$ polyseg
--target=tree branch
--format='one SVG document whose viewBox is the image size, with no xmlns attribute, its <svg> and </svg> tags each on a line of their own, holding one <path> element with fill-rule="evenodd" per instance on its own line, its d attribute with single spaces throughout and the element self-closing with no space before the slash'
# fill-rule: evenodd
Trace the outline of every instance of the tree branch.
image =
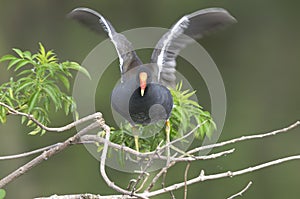
<svg viewBox="0 0 300 199">
<path fill-rule="evenodd" d="M 243 189 L 239 192 L 227 198 L 228 199 L 232 199 L 238 196 L 242 196 L 242 194 L 246 192 L 250 187 L 252 185 L 252 181 L 250 181 L 244 189 Z"/>
<path fill-rule="evenodd" d="M 105 124 L 104 120 L 102 120 L 102 121 L 100 124 L 101 127 L 105 132 L 106 133 L 104 145 L 101 157 L 100 164 L 100 172 L 103 178 L 107 184 L 108 186 L 117 191 L 120 193 L 131 196 L 136 196 L 139 198 L 146 198 L 144 199 L 148 198 L 141 195 L 134 194 L 127 190 L 123 189 L 120 187 L 114 184 L 108 177 L 105 170 L 105 166 L 106 158 L 108 150 L 108 144 L 110 136 L 110 127 Z"/>
<path fill-rule="evenodd" d="M 20 158 L 29 156 L 39 153 L 43 152 L 51 148 L 53 148 L 57 146 L 63 144 L 61 143 L 57 143 L 52 145 L 51 145 L 41 148 L 31 151 L 18 154 L 12 155 L 2 156 L 1 155 L 0 160 L 7 160 Z"/>
<path fill-rule="evenodd" d="M 121 196 L 117 195 L 111 196 L 107 196 L 91 195 L 90 199 L 91 198 L 95 199 L 110 198 L 115 198 L 119 199 L 119 197 L 130 198 L 148 198 L 162 194 L 168 192 L 172 193 L 172 191 L 185 187 L 185 190 L 187 190 L 187 186 L 196 183 L 208 180 L 219 179 L 228 177 L 232 177 L 240 175 L 258 170 L 285 162 L 300 159 L 300 155 L 291 156 L 275 160 L 244 169 L 239 170 L 235 171 L 229 171 L 221 173 L 206 175 L 204 174 L 204 170 L 201 171 L 199 176 L 191 179 L 187 181 L 187 171 L 185 174 L 185 178 L 183 182 L 179 183 L 150 192 L 150 190 L 162 173 L 164 173 L 172 166 L 176 164 L 176 161 L 173 161 L 159 172 L 153 179 L 148 188 L 144 192 L 140 193 L 133 193 L 129 191 L 123 189 L 114 184 L 108 177 L 105 171 L 105 164 L 108 147 L 110 146 L 114 147 L 115 143 L 109 143 L 110 129 L 104 122 L 102 119 L 99 126 L 104 129 L 106 133 L 105 139 L 102 138 L 100 143 L 104 143 L 103 151 L 101 157 L 100 170 L 101 174 L 108 185 L 108 186 L 112 188 L 120 193 L 125 194 Z M 258 138 L 262 138 L 268 136 L 275 135 L 282 132 L 285 132 L 294 128 L 299 125 L 300 122 L 296 122 L 288 127 L 268 133 L 259 135 L 250 136 L 246 136 L 223 142 L 215 145 L 217 147 L 232 143 L 250 139 Z M 219 156 L 228 154 L 233 152 L 234 148 L 230 150 L 221 152 L 202 157 L 208 158 L 219 157 Z M 51 198 L 52 199 L 76 199 L 83 195 L 69 195 L 65 196 L 52 197 Z M 177 160 L 188 161 L 194 160 L 202 156 L 190 157 L 185 157 L 185 154 L 177 158 Z M 245 188 L 238 193 L 228 198 L 233 198 L 242 195 L 245 191 L 249 189 L 251 181 Z M 87 134 L 85 138 L 91 138 Z M 198 147 L 197 151 L 202 147 Z M 92 136 L 93 140 L 96 138 Z M 49 197 L 43 199 L 50 199 Z M 90 140 L 86 139 L 85 141 Z M 155 153 L 151 154 L 154 155 Z"/>
<path fill-rule="evenodd" d="M 102 114 L 99 112 L 93 114 L 80 119 L 62 127 L 54 128 L 56 127 L 48 127 L 39 122 L 38 120 L 34 118 L 34 116 L 29 114 L 18 111 L 8 105 L 4 103 L 0 102 L 0 106 L 3 106 L 7 108 L 11 113 L 11 114 L 23 116 L 27 117 L 28 119 L 32 121 L 36 124 L 41 128 L 47 131 L 52 132 L 63 132 L 72 128 L 78 125 L 91 120 L 99 118 L 102 118 Z"/>
<path fill-rule="evenodd" d="M 73 143 L 77 141 L 83 135 L 93 129 L 100 126 L 98 121 L 96 121 L 83 129 L 73 136 L 67 139 L 67 140 L 60 144 L 43 152 L 43 153 L 24 165 L 19 168 L 0 180 L 0 188 L 1 188 L 18 177 L 25 173 L 37 165 L 53 156 L 54 155 L 62 151 Z"/>
<path fill-rule="evenodd" d="M 136 199 L 138 198 L 133 196 L 117 195 L 103 196 L 99 195 L 89 194 L 74 194 L 70 195 L 64 195 L 60 196 L 56 195 L 53 195 L 49 197 L 38 197 L 34 199 Z"/>
<path fill-rule="evenodd" d="M 187 186 L 186 182 L 188 179 L 188 171 L 190 167 L 190 162 L 188 162 L 188 163 L 185 170 L 184 177 L 185 186 L 184 187 L 184 199 L 187 199 Z"/>
<path fill-rule="evenodd" d="M 204 171 L 202 170 L 199 176 L 195 178 L 191 179 L 186 182 L 178 183 L 165 188 L 150 192 L 145 196 L 150 197 L 162 194 L 167 192 L 176 190 L 185 186 L 186 185 L 190 185 L 196 183 L 205 181 L 209 180 L 218 179 L 229 177 L 232 177 L 240 175 L 258 170 L 268 167 L 283 163 L 288 161 L 300 159 L 300 155 L 294 155 L 296 156 L 292 156 L 279 159 L 265 163 L 257 165 L 258 166 L 251 167 L 244 169 L 232 172 L 233 171 L 229 171 L 221 173 L 209 175 L 204 175 Z"/>
<path fill-rule="evenodd" d="M 277 134 L 286 132 L 300 125 L 300 121 L 297 121 L 285 128 L 269 132 L 269 133 L 253 135 L 248 136 L 244 136 L 226 141 L 214 144 L 207 145 L 193 149 L 187 152 L 189 154 L 191 154 L 208 149 L 224 146 L 230 144 L 247 140 L 253 139 L 257 139 L 266 137 L 275 135 Z"/>
</svg>

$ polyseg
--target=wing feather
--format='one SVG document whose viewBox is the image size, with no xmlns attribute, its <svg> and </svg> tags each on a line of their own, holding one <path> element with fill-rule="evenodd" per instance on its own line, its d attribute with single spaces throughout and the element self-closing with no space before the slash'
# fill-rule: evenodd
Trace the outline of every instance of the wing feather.
<svg viewBox="0 0 300 199">
<path fill-rule="evenodd" d="M 120 64 L 120 70 L 122 74 L 123 74 L 132 68 L 143 64 L 136 54 L 132 45 L 123 34 L 117 33 L 113 27 L 110 22 L 97 12 L 91 9 L 87 8 L 76 8 L 69 13 L 68 16 L 69 17 L 76 20 L 90 29 L 96 32 L 101 34 L 106 33 L 111 40 L 114 45 L 118 55 Z"/>
<path fill-rule="evenodd" d="M 158 42 L 152 54 L 151 59 L 151 63 L 156 63 L 158 67 L 158 81 L 166 86 L 175 87 L 176 82 L 175 71 L 176 63 L 176 59 L 181 50 L 191 43 L 196 39 L 199 39 L 205 35 L 212 32 L 231 24 L 235 23 L 236 21 L 234 17 L 230 15 L 227 11 L 221 8 L 209 8 L 207 9 L 199 10 L 183 17 L 166 33 L 162 37 Z M 174 70 L 169 70 L 172 68 Z"/>
</svg>

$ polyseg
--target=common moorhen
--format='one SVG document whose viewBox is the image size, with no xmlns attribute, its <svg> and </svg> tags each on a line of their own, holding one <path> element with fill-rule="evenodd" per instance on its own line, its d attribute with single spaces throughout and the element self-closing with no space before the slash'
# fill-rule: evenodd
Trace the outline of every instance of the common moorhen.
<svg viewBox="0 0 300 199">
<path fill-rule="evenodd" d="M 88 8 L 77 8 L 69 13 L 69 17 L 73 18 L 98 33 L 106 33 L 111 40 L 115 47 L 119 57 L 121 76 L 121 82 L 116 86 L 112 92 L 111 99 L 112 107 L 123 117 L 133 125 L 138 124 L 146 125 L 161 120 L 167 120 L 170 116 L 173 104 L 173 100 L 168 87 L 174 87 L 176 78 L 175 74 L 176 58 L 180 51 L 188 44 L 208 33 L 236 22 L 235 18 L 230 15 L 227 11 L 221 8 L 210 8 L 197 11 L 188 15 L 184 16 L 166 33 L 162 37 L 158 42 L 151 57 L 150 64 L 143 65 L 133 48 L 132 44 L 128 41 L 124 35 L 117 33 L 109 21 L 97 12 Z"/>
</svg>

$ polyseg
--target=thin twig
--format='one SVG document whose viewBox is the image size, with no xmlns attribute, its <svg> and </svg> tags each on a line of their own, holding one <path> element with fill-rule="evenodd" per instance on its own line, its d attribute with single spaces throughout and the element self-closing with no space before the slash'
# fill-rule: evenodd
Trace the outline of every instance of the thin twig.
<svg viewBox="0 0 300 199">
<path fill-rule="evenodd" d="M 239 192 L 227 198 L 228 199 L 232 199 L 238 196 L 242 196 L 242 194 L 246 192 L 250 187 L 252 185 L 252 181 L 250 181 L 245 188 L 244 188 Z"/>
<path fill-rule="evenodd" d="M 143 172 L 143 175 L 140 175 L 144 177 L 144 179 L 141 184 L 139 188 L 137 188 L 136 192 L 138 192 L 143 188 L 149 177 L 149 173 L 145 172 Z"/>
<path fill-rule="evenodd" d="M 283 158 L 268 162 L 244 169 L 232 172 L 233 171 L 229 171 L 221 173 L 209 175 L 204 175 L 203 171 L 199 176 L 189 180 L 185 183 L 185 182 L 178 183 L 165 188 L 150 192 L 145 196 L 150 197 L 162 194 L 167 192 L 176 190 L 185 186 L 185 184 L 189 185 L 200 182 L 209 180 L 218 179 L 229 177 L 232 177 L 240 175 L 262 169 L 268 167 L 280 164 L 284 162 L 295 160 L 300 160 L 300 155 L 294 155 L 296 156 L 292 156 Z"/>
<path fill-rule="evenodd" d="M 244 136 L 226 141 L 214 144 L 212 144 L 196 148 L 191 150 L 186 153 L 191 154 L 208 149 L 219 147 L 234 143 L 243 141 L 252 139 L 256 139 L 265 137 L 272 136 L 277 134 L 286 132 L 300 125 L 300 121 L 297 121 L 285 128 L 273 131 L 263 134 L 252 135 L 248 136 Z"/>
<path fill-rule="evenodd" d="M 141 196 L 137 194 L 133 194 L 129 191 L 122 188 L 118 186 L 108 178 L 108 177 L 105 170 L 105 165 L 108 149 L 108 143 L 110 136 L 110 128 L 107 124 L 106 126 L 105 122 L 103 118 L 100 123 L 100 127 L 106 132 L 104 146 L 102 152 L 100 163 L 100 171 L 101 175 L 106 183 L 109 187 L 115 190 L 119 193 L 125 194 L 126 195 L 135 196 L 146 199 L 148 197 Z"/>
<path fill-rule="evenodd" d="M 36 124 L 41 128 L 47 131 L 52 132 L 63 132 L 72 128 L 78 125 L 91 120 L 99 118 L 102 118 L 102 114 L 99 112 L 93 114 L 80 119 L 73 122 L 69 124 L 62 127 L 56 127 L 58 128 L 52 127 L 48 127 L 39 122 L 38 120 L 34 118 L 34 116 L 29 114 L 18 111 L 8 105 L 4 103 L 0 102 L 0 105 L 6 107 L 11 113 L 12 114 L 28 117 L 27 118 L 32 121 Z"/>
<path fill-rule="evenodd" d="M 185 170 L 184 177 L 185 186 L 184 187 L 184 199 L 187 199 L 187 184 L 186 183 L 188 179 L 188 173 L 190 166 L 190 162 L 188 162 L 188 163 Z"/>
<path fill-rule="evenodd" d="M 163 146 L 159 148 L 158 152 L 160 153 L 166 149 L 166 148 L 171 146 L 176 143 L 188 137 L 192 134 L 199 128 L 209 120 L 206 120 L 201 123 L 197 125 L 196 126 L 196 127 L 192 129 L 192 130 L 181 137 L 178 138 L 170 142 L 168 142 Z"/>
<path fill-rule="evenodd" d="M 172 159 L 172 160 L 169 165 L 166 166 L 160 170 L 152 180 L 152 181 L 146 189 L 149 192 L 153 187 L 156 183 L 159 178 L 171 167 L 173 166 L 178 162 L 186 161 L 203 160 L 212 159 L 217 158 L 222 156 L 227 155 L 234 152 L 235 150 L 236 149 L 232 149 L 224 151 L 218 153 L 212 154 L 205 156 L 187 157 L 186 158 L 182 157 Z"/>
<path fill-rule="evenodd" d="M 185 157 L 171 158 L 171 161 L 178 162 L 185 162 L 189 161 L 204 160 L 213 159 L 223 156 L 225 156 L 234 152 L 235 151 L 234 147 L 233 149 L 228 150 L 212 154 L 209 155 L 199 156 Z M 164 158 L 163 156 L 162 160 Z"/>
<path fill-rule="evenodd" d="M 57 195 L 53 195 L 49 197 L 38 197 L 34 199 L 137 199 L 137 197 L 133 196 L 115 195 L 104 196 L 91 194 L 73 194 L 71 195 L 60 195 L 62 196 Z"/>
<path fill-rule="evenodd" d="M 3 156 L 0 157 L 0 160 L 7 160 L 21 158 L 33 155 L 39 153 L 43 152 L 51 148 L 53 148 L 57 146 L 63 144 L 61 143 L 58 143 L 51 145 L 41 148 L 31 151 L 22 153 L 20 154 L 11 155 Z"/>
</svg>

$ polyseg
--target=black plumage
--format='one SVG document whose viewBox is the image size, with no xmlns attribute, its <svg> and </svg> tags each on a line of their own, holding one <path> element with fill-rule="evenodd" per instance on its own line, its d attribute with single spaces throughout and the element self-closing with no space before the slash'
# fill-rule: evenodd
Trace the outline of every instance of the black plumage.
<svg viewBox="0 0 300 199">
<path fill-rule="evenodd" d="M 176 58 L 181 50 L 195 39 L 199 39 L 206 34 L 236 22 L 236 20 L 225 10 L 221 8 L 212 8 L 200 10 L 183 17 L 166 33 L 162 37 L 158 42 L 154 50 L 149 63 L 144 65 L 136 54 L 132 45 L 123 34 L 117 33 L 109 21 L 92 9 L 86 8 L 75 8 L 68 16 L 78 21 L 98 33 L 106 33 L 113 43 L 117 51 L 119 57 L 121 76 L 121 82 L 116 86 L 112 92 L 111 99 L 112 106 L 118 113 L 132 124 L 140 124 L 145 125 L 156 122 L 160 120 L 167 120 L 170 116 L 173 104 L 173 100 L 168 87 L 174 87 L 176 83 L 175 69 L 176 65 Z"/>
</svg>

